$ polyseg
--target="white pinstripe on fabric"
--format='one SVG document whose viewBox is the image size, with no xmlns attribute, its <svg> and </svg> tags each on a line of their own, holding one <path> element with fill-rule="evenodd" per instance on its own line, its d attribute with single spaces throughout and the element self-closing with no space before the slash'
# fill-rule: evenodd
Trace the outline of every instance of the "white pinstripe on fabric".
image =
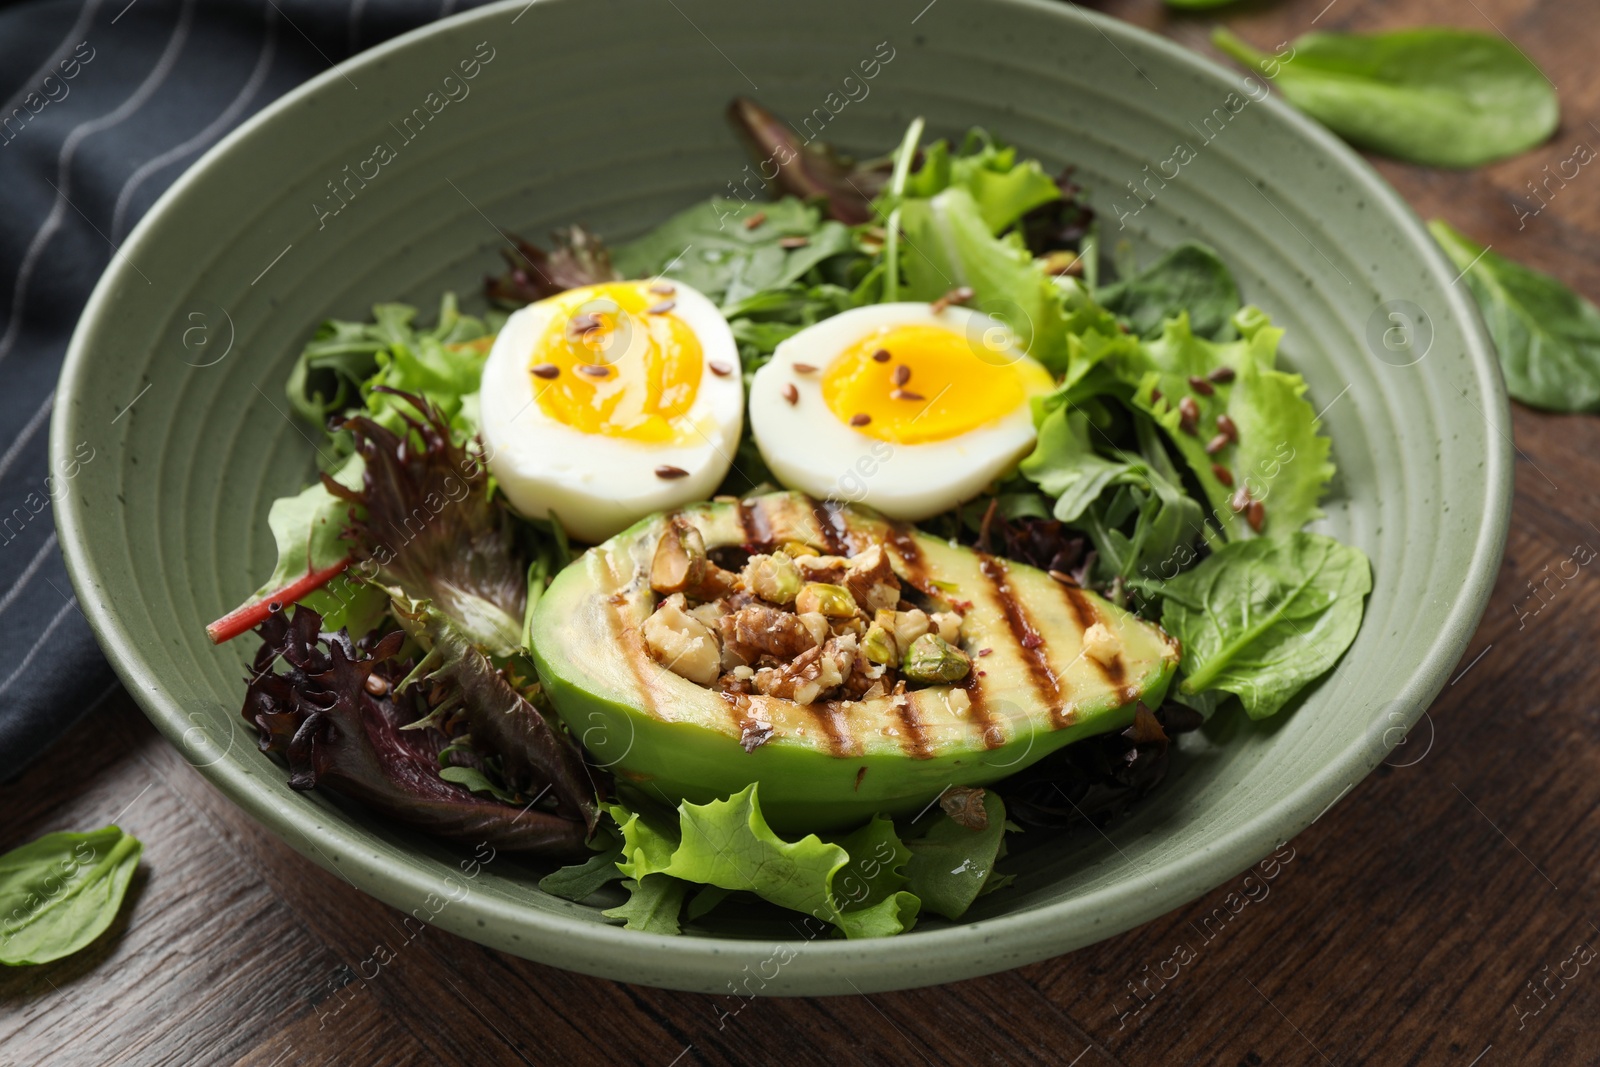
<svg viewBox="0 0 1600 1067">
<path fill-rule="evenodd" d="M 29 245 L 15 281 L 9 321 L 4 334 L 0 336 L 0 364 L 5 360 L 19 335 L 27 287 L 38 259 L 59 227 L 67 206 L 71 163 L 78 147 L 87 137 L 114 127 L 137 111 L 168 77 L 187 38 L 196 0 L 185 0 L 179 18 L 157 63 L 136 90 L 116 108 L 101 117 L 79 124 L 65 138 L 57 157 L 57 196 L 49 214 Z"/>
</svg>

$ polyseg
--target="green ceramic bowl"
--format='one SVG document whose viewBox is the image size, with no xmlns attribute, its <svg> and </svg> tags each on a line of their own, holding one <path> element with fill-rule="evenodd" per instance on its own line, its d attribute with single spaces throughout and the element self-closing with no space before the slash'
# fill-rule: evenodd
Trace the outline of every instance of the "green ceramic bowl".
<svg viewBox="0 0 1600 1067">
<path fill-rule="evenodd" d="M 1484 608 L 1506 535 L 1511 476 L 1508 406 L 1491 348 L 1453 271 L 1405 204 L 1351 150 L 1238 74 L 1078 6 L 1031 0 L 757 3 L 740 0 L 545 0 L 476 10 L 396 40 L 318 77 L 244 125 L 180 179 L 131 236 L 95 291 L 72 342 L 58 393 L 51 449 L 63 461 L 82 443 L 95 450 L 58 503 L 60 538 L 82 606 L 121 677 L 156 724 L 214 784 L 293 847 L 381 900 L 458 934 L 537 961 L 629 981 L 721 993 L 736 981 L 767 995 L 871 991 L 954 980 L 1055 955 L 1145 922 L 1230 879 L 1312 822 L 1377 764 L 1442 687 Z M 741 187 L 751 173 L 722 113 L 732 95 L 749 94 L 826 138 L 871 154 L 895 143 L 915 114 L 941 135 L 982 123 L 1054 166 L 1074 162 L 1115 240 L 1147 254 L 1190 237 L 1210 242 L 1236 270 L 1245 293 L 1288 329 L 1285 361 L 1305 375 L 1332 437 L 1339 473 L 1322 527 L 1370 553 L 1376 581 L 1357 642 L 1301 705 L 1267 725 L 1228 715 L 1185 741 L 1171 779 L 1106 838 L 1091 832 L 1040 843 L 1015 857 L 1016 885 L 982 899 L 963 925 L 926 921 L 911 934 L 880 942 L 797 941 L 792 927 L 735 918 L 677 939 L 640 935 L 605 923 L 598 910 L 540 894 L 540 867 L 501 856 L 486 864 L 315 794 L 293 793 L 239 717 L 249 639 L 214 649 L 202 627 L 242 598 L 272 566 L 268 503 L 314 476 L 313 432 L 288 418 L 282 383 L 296 353 L 322 317 L 360 318 L 372 302 L 402 299 L 428 308 L 444 288 L 475 294 L 508 230 L 535 236 L 574 220 L 621 239 L 702 196 Z"/>
</svg>

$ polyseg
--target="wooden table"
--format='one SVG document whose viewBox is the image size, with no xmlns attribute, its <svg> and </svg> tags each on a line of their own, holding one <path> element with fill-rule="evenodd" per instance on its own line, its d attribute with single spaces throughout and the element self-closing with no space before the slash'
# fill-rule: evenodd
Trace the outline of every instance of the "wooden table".
<svg viewBox="0 0 1600 1067">
<path fill-rule="evenodd" d="M 1268 889 L 1207 943 L 1190 926 L 1238 888 L 1231 884 L 1146 926 L 1058 959 L 958 985 L 866 997 L 758 1001 L 719 1022 L 720 1000 L 596 980 L 522 961 L 429 928 L 367 981 L 356 974 L 377 946 L 403 944 L 398 914 L 309 863 L 240 814 L 161 740 L 123 693 L 113 695 L 18 783 L 0 792 L 0 847 L 56 829 L 85 829 L 117 820 L 147 843 L 131 902 L 111 933 L 74 959 L 0 974 L 0 1065 L 76 1063 L 630 1063 L 668 1065 L 755 1063 L 1352 1064 L 1478 1065 L 1600 1063 L 1600 956 L 1572 972 L 1581 943 L 1600 949 L 1600 707 L 1600 577 L 1589 567 L 1534 600 L 1531 585 L 1600 547 L 1600 418 L 1515 412 L 1518 488 L 1509 547 L 1486 617 L 1455 678 L 1401 750 L 1292 844 Z M 1600 297 L 1600 172 L 1584 172 L 1519 226 L 1519 193 L 1583 142 L 1600 143 L 1600 85 L 1593 4 L 1584 0 L 1290 0 L 1242 4 L 1226 21 L 1263 47 L 1314 28 L 1377 30 L 1438 23 L 1507 33 L 1556 80 L 1563 98 L 1564 125 L 1547 147 L 1483 170 L 1460 173 L 1378 164 L 1425 218 L 1442 214 L 1475 238 Z M 1156 0 L 1109 0 L 1102 8 L 1202 49 L 1212 18 L 1172 18 Z M 1129 991 L 1186 943 L 1196 959 L 1146 1001 Z"/>
</svg>

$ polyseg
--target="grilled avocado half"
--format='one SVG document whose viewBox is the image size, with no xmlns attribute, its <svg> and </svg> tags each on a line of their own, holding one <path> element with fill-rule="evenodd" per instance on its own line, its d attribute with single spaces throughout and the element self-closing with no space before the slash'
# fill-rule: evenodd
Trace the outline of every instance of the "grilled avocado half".
<svg viewBox="0 0 1600 1067">
<path fill-rule="evenodd" d="M 669 803 L 705 803 L 758 783 L 765 817 L 779 831 L 806 832 L 845 827 L 880 814 L 914 814 L 952 785 L 984 785 L 1011 775 L 1072 741 L 1129 726 L 1139 702 L 1153 707 L 1162 700 L 1180 656 L 1177 644 L 1161 630 L 1092 593 L 1058 582 L 1040 570 L 973 551 L 857 507 L 817 501 L 798 493 L 776 493 L 740 501 L 707 502 L 643 520 L 581 556 L 558 575 L 538 603 L 532 621 L 532 655 L 556 712 L 597 763 Z M 697 527 L 708 551 L 733 545 L 760 552 L 788 542 L 801 542 L 829 555 L 851 556 L 880 544 L 901 582 L 940 606 L 953 605 L 964 612 L 963 645 L 974 666 L 963 681 L 858 701 L 801 703 L 758 694 L 729 695 L 678 676 L 653 659 L 640 630 L 657 605 L 649 574 L 658 543 L 675 522 Z M 1099 642 L 1090 656 L 1084 634 L 1099 622 Z M 747 752 L 753 727 L 764 740 Z"/>
</svg>

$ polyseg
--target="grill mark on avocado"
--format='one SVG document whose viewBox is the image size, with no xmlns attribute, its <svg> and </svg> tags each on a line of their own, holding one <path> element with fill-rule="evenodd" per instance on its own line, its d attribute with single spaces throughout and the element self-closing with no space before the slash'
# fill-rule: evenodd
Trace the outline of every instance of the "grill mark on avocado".
<svg viewBox="0 0 1600 1067">
<path fill-rule="evenodd" d="M 900 743 L 903 750 L 914 759 L 928 759 L 932 757 L 928 749 L 926 731 L 910 694 L 904 694 L 892 698 L 896 712 L 904 728 L 901 734 Z"/>
<path fill-rule="evenodd" d="M 737 506 L 738 517 L 744 537 L 745 545 L 754 551 L 758 549 L 763 550 L 772 543 L 772 530 L 763 509 L 753 506 L 749 501 L 741 500 Z"/>
<path fill-rule="evenodd" d="M 1028 618 L 1024 609 L 1007 582 L 1007 571 L 1003 563 L 991 556 L 979 553 L 980 568 L 1001 608 L 1020 655 L 1028 669 L 1036 690 L 1049 709 L 1054 727 L 1061 728 L 1071 723 L 1071 715 L 1063 715 L 1063 702 L 1059 682 L 1042 650 L 1043 640 Z"/>
<path fill-rule="evenodd" d="M 1005 744 L 1004 731 L 996 722 L 987 704 L 983 686 L 978 676 L 978 669 L 976 665 L 957 686 L 967 693 L 970 703 L 970 716 L 975 725 L 979 728 L 982 741 L 986 749 L 992 750 Z"/>
<path fill-rule="evenodd" d="M 797 706 L 806 708 L 821 727 L 826 738 L 829 751 L 837 758 L 848 754 L 848 746 L 837 715 L 837 707 L 835 701 Z"/>
<path fill-rule="evenodd" d="M 667 670 L 651 656 L 640 632 L 634 627 L 635 642 L 627 641 L 626 632 L 629 628 L 623 618 L 623 611 L 630 602 L 625 594 L 619 592 L 603 599 L 607 607 L 604 613 L 610 630 L 613 645 L 620 648 L 636 683 L 635 690 L 645 707 L 641 710 L 652 717 L 657 717 L 655 705 L 651 695 L 651 688 L 646 679 L 645 669 L 660 671 Z"/>
<path fill-rule="evenodd" d="M 905 568 L 907 583 L 920 590 L 928 588 L 926 566 L 922 553 L 908 527 L 899 523 L 888 523 L 886 539 L 900 558 Z"/>
<path fill-rule="evenodd" d="M 1089 628 L 1102 620 L 1095 606 L 1079 588 L 1061 586 L 1071 611 L 1079 625 L 1080 631 L 1086 633 Z M 1122 685 L 1126 675 L 1126 669 L 1119 651 L 1110 664 L 1102 663 L 1093 657 L 1086 654 L 1082 657 L 1092 663 L 1113 689 Z"/>
<path fill-rule="evenodd" d="M 848 556 L 850 545 L 847 531 L 840 519 L 837 507 L 811 497 L 807 496 L 816 525 L 829 555 Z"/>
</svg>

